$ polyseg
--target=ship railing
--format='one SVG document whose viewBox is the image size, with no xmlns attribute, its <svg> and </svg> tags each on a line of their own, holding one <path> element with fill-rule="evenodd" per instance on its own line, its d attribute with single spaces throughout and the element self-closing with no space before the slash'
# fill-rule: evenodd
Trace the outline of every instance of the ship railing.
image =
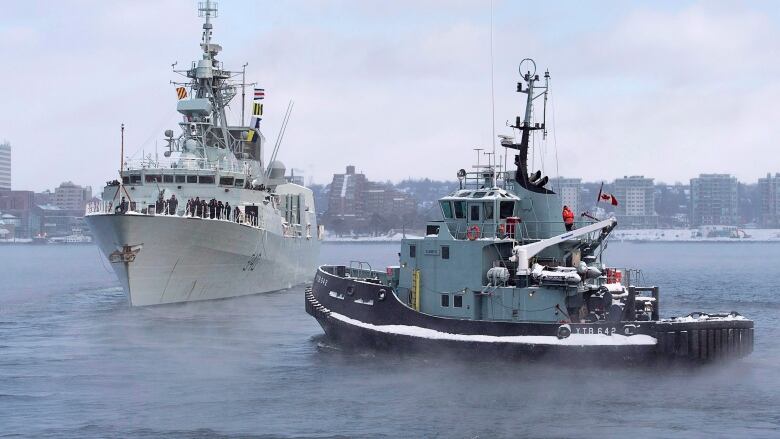
<svg viewBox="0 0 780 439">
<path fill-rule="evenodd" d="M 161 160 L 144 158 L 146 159 L 131 160 L 125 161 L 125 171 L 152 170 L 161 170 L 187 171 L 200 170 L 245 173 L 246 169 L 245 165 L 239 162 L 235 162 L 226 164 L 202 158 L 189 158 L 163 159 Z"/>
<path fill-rule="evenodd" d="M 373 277 L 373 271 L 371 265 L 367 262 L 364 261 L 350 260 L 349 271 L 351 277 L 367 279 Z"/>
<path fill-rule="evenodd" d="M 545 239 L 560 234 L 565 233 L 565 227 L 563 221 L 522 221 L 518 223 L 508 224 L 503 221 L 485 221 L 481 222 L 448 222 L 449 229 L 455 239 L 468 239 L 470 234 L 476 238 L 514 239 L 518 241 Z M 472 228 L 475 224 L 479 229 L 478 233 Z"/>
<path fill-rule="evenodd" d="M 229 219 L 227 209 L 221 209 L 218 216 L 215 210 L 213 219 L 208 205 L 205 211 L 201 211 L 201 215 L 197 215 L 197 211 L 191 211 L 179 204 L 175 212 L 171 212 L 167 202 L 159 209 L 155 203 L 138 203 L 134 201 L 128 202 L 125 211 L 121 212 L 120 203 L 111 201 L 97 201 L 86 204 L 85 215 L 102 214 L 124 214 L 150 216 L 160 216 L 207 219 L 217 221 L 233 222 L 259 229 L 266 229 L 266 224 L 264 215 L 247 215 L 245 210 L 239 209 L 238 217 L 235 216 L 235 210 L 231 208 Z M 283 236 L 297 238 L 312 238 L 310 225 L 282 223 Z"/>
</svg>

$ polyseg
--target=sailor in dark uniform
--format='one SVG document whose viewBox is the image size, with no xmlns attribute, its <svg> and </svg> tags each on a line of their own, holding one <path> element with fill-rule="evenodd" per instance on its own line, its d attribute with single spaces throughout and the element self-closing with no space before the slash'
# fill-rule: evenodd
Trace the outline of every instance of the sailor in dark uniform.
<svg viewBox="0 0 780 439">
<path fill-rule="evenodd" d="M 224 205 L 225 216 L 225 220 L 230 221 L 231 209 L 230 203 L 226 201 Z"/>
</svg>

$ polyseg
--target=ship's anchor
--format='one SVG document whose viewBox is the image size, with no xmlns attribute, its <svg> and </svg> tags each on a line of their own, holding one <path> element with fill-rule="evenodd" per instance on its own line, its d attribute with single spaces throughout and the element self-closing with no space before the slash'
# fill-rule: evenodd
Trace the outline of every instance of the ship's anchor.
<svg viewBox="0 0 780 439">
<path fill-rule="evenodd" d="M 133 262 L 140 251 L 143 245 L 142 243 L 138 245 L 123 245 L 122 248 L 115 251 L 110 254 L 108 258 L 111 263 L 126 263 Z"/>
<path fill-rule="evenodd" d="M 244 265 L 243 271 L 250 270 L 250 271 L 254 271 L 255 267 L 256 267 L 260 260 L 260 254 L 253 254 L 251 258 L 250 258 L 245 266 Z"/>
</svg>

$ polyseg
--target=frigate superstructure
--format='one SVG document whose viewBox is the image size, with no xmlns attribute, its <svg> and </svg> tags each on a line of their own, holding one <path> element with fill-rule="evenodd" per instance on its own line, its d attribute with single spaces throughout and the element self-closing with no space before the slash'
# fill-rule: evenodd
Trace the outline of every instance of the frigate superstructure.
<svg viewBox="0 0 780 439">
<path fill-rule="evenodd" d="M 213 23 L 217 13 L 216 4 L 208 1 L 199 4 L 199 15 L 203 18 L 201 48 L 203 55 L 186 70 L 173 70 L 188 80 L 177 85 L 177 110 L 182 118 L 178 136 L 170 129 L 164 132 L 167 145 L 164 161 L 150 156 L 132 162 L 124 157 L 124 125 L 122 129 L 122 156 L 118 179 L 107 183 L 100 202 L 88 206 L 86 219 L 102 251 L 110 262 L 132 306 L 138 306 L 223 298 L 279 290 L 310 280 L 318 257 L 322 230 L 317 223 L 312 192 L 300 180 L 286 175 L 285 165 L 275 159 L 280 138 L 268 163 L 264 162 L 265 139 L 257 123 L 244 126 L 242 101 L 242 120 L 233 126 L 229 123 L 225 109 L 245 84 L 243 71 L 228 71 L 217 58 L 223 47 L 212 41 Z M 282 127 L 286 127 L 291 109 L 289 105 Z"/>
<path fill-rule="evenodd" d="M 544 73 L 544 86 L 531 60 L 522 61 L 517 91 L 526 95 L 525 117 L 517 117 L 512 128 L 520 133 L 519 144 L 509 135 L 501 136 L 501 146 L 515 152 L 516 171 L 507 172 L 494 163 L 476 166 L 474 171 L 458 170 L 459 188 L 439 200 L 442 220 L 428 222 L 425 237 L 402 239 L 398 265 L 375 271 L 366 262 L 321 266 L 306 294 L 305 310 L 317 320 L 331 340 L 345 348 L 363 347 L 427 352 L 452 351 L 481 358 L 557 358 L 571 355 L 578 359 L 647 361 L 660 359 L 702 362 L 747 356 L 753 349 L 753 322 L 734 312 L 695 312 L 683 317 L 661 317 L 662 303 L 658 286 L 641 286 L 637 269 L 609 266 L 603 258 L 607 239 L 618 223 L 614 217 L 598 218 L 585 212 L 576 220 L 565 212 L 561 197 L 540 170 L 529 170 L 528 157 L 532 133 L 547 130 L 543 110 L 540 123 L 532 121 L 534 99 L 546 99 L 550 73 Z"/>
</svg>

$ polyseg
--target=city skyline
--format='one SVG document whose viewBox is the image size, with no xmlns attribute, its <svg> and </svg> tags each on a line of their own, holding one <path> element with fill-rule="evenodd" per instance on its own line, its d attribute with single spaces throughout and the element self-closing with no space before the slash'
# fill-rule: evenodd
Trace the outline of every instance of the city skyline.
<svg viewBox="0 0 780 439">
<path fill-rule="evenodd" d="M 598 8 L 572 2 L 535 6 L 535 19 L 526 21 L 523 5 L 496 0 L 493 15 L 496 135 L 509 132 L 503 124 L 523 111 L 522 101 L 514 91 L 518 61 L 530 56 L 553 75 L 548 120 L 551 130 L 544 153 L 535 153 L 533 165 L 551 176 L 576 176 L 589 181 L 612 180 L 625 175 L 646 174 L 665 182 L 685 181 L 699 173 L 730 173 L 742 181 L 753 181 L 780 168 L 772 125 L 768 120 L 779 114 L 780 90 L 774 79 L 780 69 L 778 10 L 769 2 L 742 4 L 707 2 L 604 3 Z M 342 167 L 341 158 L 346 155 L 361 170 L 380 180 L 412 178 L 452 179 L 456 170 L 472 164 L 474 147 L 492 148 L 490 91 L 490 3 L 483 1 L 450 1 L 446 10 L 434 1 L 382 4 L 370 8 L 358 2 L 224 3 L 215 22 L 214 40 L 230 48 L 221 59 L 234 70 L 249 61 L 248 78 L 267 88 L 264 134 L 273 142 L 288 98 L 297 102 L 279 158 L 320 183 Z M 14 145 L 14 187 L 39 191 L 70 179 L 77 169 L 84 185 L 99 187 L 116 176 L 119 151 L 119 124 L 126 123 L 127 154 L 138 159 L 141 151 L 162 153 L 162 132 L 178 122 L 170 66 L 175 60 L 184 66 L 198 57 L 199 24 L 192 1 L 58 4 L 13 3 L 4 10 L 0 46 L 15 62 L 15 72 L 37 86 L 11 88 L 0 114 L 7 123 L 0 134 Z M 30 136 L 44 120 L 52 136 Z M 240 105 L 233 103 L 231 118 L 240 114 Z"/>
</svg>

